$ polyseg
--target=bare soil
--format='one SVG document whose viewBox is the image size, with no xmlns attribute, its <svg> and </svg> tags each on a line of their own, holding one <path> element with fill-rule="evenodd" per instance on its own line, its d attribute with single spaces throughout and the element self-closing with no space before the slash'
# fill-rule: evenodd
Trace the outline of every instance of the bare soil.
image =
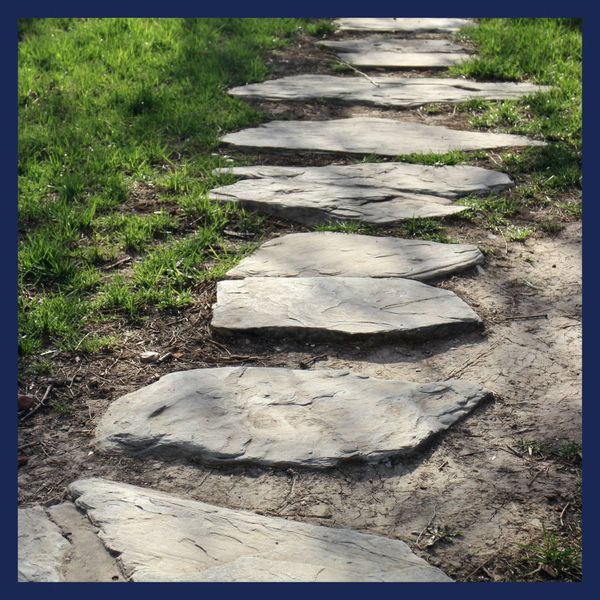
<svg viewBox="0 0 600 600">
<path fill-rule="evenodd" d="M 537 234 L 523 242 L 511 242 L 473 223 L 447 221 L 449 236 L 487 249 L 484 266 L 434 284 L 454 291 L 482 316 L 485 330 L 454 338 L 413 345 L 391 344 L 367 348 L 277 340 L 242 338 L 223 340 L 212 337 L 209 325 L 216 284 L 198 284 L 192 306 L 174 315 L 153 314 L 138 322 L 118 321 L 95 327 L 119 337 L 119 348 L 92 355 L 49 351 L 31 360 L 20 379 L 21 391 L 40 400 L 48 391 L 44 406 L 21 423 L 19 438 L 19 504 L 56 504 L 65 497 L 67 484 L 80 477 L 98 476 L 153 488 L 215 504 L 325 525 L 371 532 L 406 541 L 415 552 L 460 581 L 543 579 L 551 575 L 542 571 L 533 575 L 523 562 L 521 545 L 540 541 L 545 531 L 554 531 L 571 544 L 581 539 L 581 463 L 563 450 L 568 443 L 581 441 L 581 222 L 569 222 L 555 236 Z M 254 466 L 214 467 L 185 462 L 116 456 L 99 453 L 93 443 L 94 426 L 112 401 L 175 370 L 242 364 L 317 369 L 339 367 L 375 377 L 407 379 L 422 382 L 458 378 L 486 386 L 495 396 L 410 459 L 374 466 L 352 463 L 325 471 L 262 468 Z M 302 72 L 317 71 L 321 58 L 303 45 L 288 47 L 272 59 L 275 76 L 297 72 L 289 66 L 303 54 Z M 305 228 L 267 219 L 265 225 L 269 236 Z M 152 190 L 138 189 L 134 197 L 143 210 L 155 201 Z M 148 349 L 159 353 L 163 361 L 142 365 L 139 356 Z M 279 153 L 279 164 L 305 164 L 297 153 Z M 442 122 L 469 128 L 450 111 L 444 112 Z M 348 158 L 317 155 L 316 164 L 343 162 Z M 534 222 L 553 209 L 547 207 L 520 218 Z M 256 156 L 263 164 L 275 164 L 268 153 Z M 357 114 L 379 114 L 364 107 L 353 107 Z M 415 111 L 396 111 L 401 118 L 414 118 Z M 339 108 L 320 107 L 328 117 Z"/>
</svg>

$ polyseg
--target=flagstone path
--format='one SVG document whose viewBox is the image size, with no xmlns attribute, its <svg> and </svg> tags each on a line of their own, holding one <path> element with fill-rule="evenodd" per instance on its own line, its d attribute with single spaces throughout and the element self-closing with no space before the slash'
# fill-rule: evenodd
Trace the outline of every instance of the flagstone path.
<svg viewBox="0 0 600 600">
<path fill-rule="evenodd" d="M 249 99 L 276 101 L 293 101 L 297 102 L 324 99 L 341 103 L 362 104 L 389 107 L 415 107 L 430 103 L 458 103 L 474 99 L 491 100 L 516 98 L 542 91 L 548 91 L 548 87 L 525 83 L 503 82 L 478 82 L 462 79 L 440 78 L 410 78 L 395 76 L 365 78 L 353 76 L 336 76 L 317 74 L 301 74 L 233 88 L 228 91 L 231 95 Z"/>
<path fill-rule="evenodd" d="M 453 33 L 458 31 L 462 27 L 475 24 L 471 19 L 453 18 L 341 18 L 334 20 L 334 23 L 340 31 L 365 31 L 369 32 L 378 31 L 396 31 L 413 34 L 424 33 Z"/>
<path fill-rule="evenodd" d="M 317 468 L 328 468 L 350 459 L 375 463 L 396 456 L 407 455 L 466 414 L 487 396 L 487 392 L 476 386 L 458 381 L 424 384 L 359 377 L 342 370 L 293 370 L 282 368 L 227 367 L 170 373 L 157 382 L 123 397 L 113 403 L 100 422 L 96 435 L 102 448 L 113 452 L 184 456 L 212 464 L 242 462 L 266 465 L 287 465 Z"/>
<path fill-rule="evenodd" d="M 523 136 L 451 129 L 444 127 L 372 117 L 352 117 L 323 121 L 274 121 L 223 136 L 222 141 L 236 147 L 281 149 L 290 150 L 307 150 L 319 152 L 374 154 L 385 156 L 394 156 L 417 153 L 445 153 L 456 150 L 463 151 L 545 145 L 544 143 Z"/>
<path fill-rule="evenodd" d="M 371 37 L 369 38 L 335 41 L 323 41 L 318 44 L 333 51 L 341 61 L 355 66 L 373 68 L 442 68 L 451 66 L 467 60 L 470 56 L 464 48 L 447 40 L 439 39 L 432 40 L 422 39 L 401 39 L 390 37 Z"/>
<path fill-rule="evenodd" d="M 363 163 L 352 165 L 331 165 L 323 167 L 273 167 L 269 166 L 239 167 L 221 171 L 241 178 L 234 184 L 213 189 L 210 193 L 211 199 L 229 202 L 236 202 L 245 207 L 260 210 L 288 220 L 313 225 L 339 220 L 358 221 L 378 225 L 388 225 L 416 217 L 437 217 L 463 212 L 467 207 L 453 204 L 453 200 L 465 195 L 482 195 L 512 187 L 514 182 L 505 174 L 472 166 L 449 166 L 437 167 L 404 163 Z"/>
<path fill-rule="evenodd" d="M 347 460 L 375 462 L 399 459 L 415 452 L 468 413 L 490 394 L 478 385 L 453 379 L 423 383 L 358 376 L 347 370 L 264 368 L 241 366 L 176 372 L 116 400 L 102 417 L 96 432 L 98 448 L 116 454 L 152 455 L 214 464 L 243 462 L 266 466 L 290 465 L 307 469 L 329 469 Z M 48 509 L 36 506 L 19 510 L 19 580 L 34 581 L 451 581 L 446 575 L 419 558 L 401 541 L 351 530 L 319 526 L 201 503 L 183 497 L 101 479 L 84 479 L 69 485 L 70 500 Z M 443 277 L 479 264 L 484 258 L 475 246 L 348 234 L 311 232 L 284 236 L 267 242 L 218 282 L 211 328 L 218 335 L 285 336 L 289 342 L 317 337 L 334 344 L 351 340 L 372 343 L 394 341 L 426 342 L 440 336 L 456 336 L 482 325 L 482 319 L 454 292 L 417 281 Z M 514 183 L 504 174 L 474 167 L 431 167 L 394 162 L 320 167 L 249 166 L 230 170 L 239 180 L 211 191 L 212 199 L 232 202 L 312 225 L 343 219 L 386 225 L 417 216 L 445 216 L 465 209 L 452 201 L 461 196 L 508 189 Z M 323 121 L 276 121 L 226 135 L 221 140 L 235 147 L 368 154 L 383 156 L 542 145 L 539 141 L 520 136 L 466 131 L 405 121 L 361 116 Z M 539 88 L 525 84 L 474 83 L 460 80 L 345 77 L 303 75 L 232 89 L 233 96 L 299 101 L 317 98 L 404 108 L 431 102 L 457 102 L 472 98 L 506 98 L 536 92 Z M 447 39 L 366 38 L 322 43 L 352 64 L 374 66 L 445 66 L 467 57 L 463 49 Z M 452 33 L 472 21 L 461 19 L 337 19 L 339 31 L 398 32 L 405 34 Z"/>
<path fill-rule="evenodd" d="M 244 259 L 225 275 L 230 279 L 242 279 L 248 277 L 325 277 L 329 276 L 386 278 L 397 277 L 422 281 L 455 273 L 467 269 L 483 262 L 484 257 L 477 247 L 469 244 L 443 244 L 429 241 L 329 232 L 311 232 L 285 235 L 266 242 L 254 253 Z"/>
</svg>

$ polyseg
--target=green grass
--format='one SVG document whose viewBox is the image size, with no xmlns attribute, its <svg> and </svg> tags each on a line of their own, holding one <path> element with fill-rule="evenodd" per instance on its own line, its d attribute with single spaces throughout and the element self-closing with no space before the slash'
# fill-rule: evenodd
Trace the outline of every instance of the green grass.
<svg viewBox="0 0 600 600">
<path fill-rule="evenodd" d="M 582 35 L 579 21 L 575 19 L 537 19 L 481 19 L 477 27 L 466 27 L 460 34 L 474 42 L 477 48 L 477 56 L 465 63 L 451 68 L 451 75 L 484 80 L 530 81 L 538 84 L 551 86 L 551 90 L 516 100 L 506 100 L 501 102 L 471 101 L 458 106 L 458 110 L 469 113 L 471 124 L 479 128 L 486 128 L 544 138 L 552 145 L 527 149 L 521 153 L 502 156 L 502 162 L 509 174 L 531 174 L 533 193 L 581 187 L 582 79 Z"/>
<path fill-rule="evenodd" d="M 570 544 L 560 538 L 555 532 L 544 532 L 543 538 L 540 543 L 534 543 L 522 546 L 524 564 L 534 568 L 527 574 L 528 578 L 536 574 L 541 573 L 553 580 L 570 581 L 579 581 L 582 576 L 582 555 L 580 546 Z"/>
<path fill-rule="evenodd" d="M 19 118 L 19 348 L 22 356 L 37 352 L 47 346 L 95 350 L 105 342 L 91 335 L 79 344 L 94 320 L 126 315 L 134 318 L 153 308 L 175 309 L 190 303 L 195 283 L 218 276 L 245 251 L 230 249 L 222 234 L 225 228 L 258 232 L 261 221 L 237 209 L 208 201 L 205 193 L 214 186 L 231 182 L 231 176 L 212 176 L 212 169 L 230 164 L 215 154 L 222 133 L 261 122 L 261 115 L 249 105 L 226 94 L 227 87 L 265 79 L 269 74 L 263 56 L 290 41 L 301 29 L 318 36 L 330 31 L 330 22 L 293 19 L 224 19 L 23 19 L 19 24 L 19 71 L 18 94 Z M 125 271 L 103 269 L 126 254 L 132 258 Z"/>
</svg>

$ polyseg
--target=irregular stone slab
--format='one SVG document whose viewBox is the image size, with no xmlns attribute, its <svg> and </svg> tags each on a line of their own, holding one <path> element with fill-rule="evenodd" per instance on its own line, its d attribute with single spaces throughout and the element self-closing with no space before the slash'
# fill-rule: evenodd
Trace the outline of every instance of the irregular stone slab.
<svg viewBox="0 0 600 600">
<path fill-rule="evenodd" d="M 70 550 L 63 563 L 61 580 L 67 582 L 116 582 L 125 580 L 115 561 L 108 553 L 96 534 L 95 528 L 91 525 L 85 516 L 80 513 L 71 502 L 65 502 L 48 508 L 48 512 L 53 520 L 68 537 L 70 544 Z"/>
<path fill-rule="evenodd" d="M 62 534 L 57 525 L 50 520 L 44 509 L 40 505 L 31 507 L 18 509 L 18 582 L 57 582 L 61 580 L 61 566 L 65 555 L 71 546 Z"/>
<path fill-rule="evenodd" d="M 96 434 L 99 445 L 108 451 L 126 453 L 148 453 L 198 459 L 211 464 L 240 462 L 267 465 L 294 465 L 316 468 L 331 467 L 350 459 L 375 463 L 393 456 L 407 455 L 464 416 L 489 393 L 477 386 L 459 381 L 423 384 L 377 379 L 352 375 L 342 370 L 295 370 L 279 368 L 226 367 L 185 371 L 168 374 L 155 383 L 122 397 L 111 404 L 99 425 Z"/>
<path fill-rule="evenodd" d="M 372 342 L 388 339 L 420 339 L 452 334 L 471 329 L 481 324 L 481 320 L 472 309 L 452 292 L 407 279 L 387 279 L 336 277 L 292 278 L 255 277 L 242 280 L 219 281 L 217 285 L 217 301 L 213 308 L 212 329 L 221 334 L 252 333 L 263 335 L 308 337 L 321 339 L 354 338 Z"/>
<path fill-rule="evenodd" d="M 310 232 L 286 235 L 270 240 L 228 272 L 226 277 L 232 279 L 260 276 L 265 277 L 316 277 L 327 276 L 387 278 L 396 277 L 420 280 L 425 280 L 455 273 L 483 262 L 483 256 L 477 247 L 469 244 L 442 244 L 428 241 L 330 232 Z"/>
<path fill-rule="evenodd" d="M 376 77 L 371 78 L 379 87 L 362 77 L 342 77 L 316 74 L 314 75 L 297 75 L 234 88 L 229 91 L 231 95 L 248 98 L 277 101 L 309 101 L 317 99 L 325 99 L 343 103 L 357 103 L 380 106 L 414 107 L 429 103 L 456 103 L 474 99 L 482 99 L 489 100 L 514 98 L 549 90 L 549 86 L 541 86 L 525 83 L 503 82 L 478 82 L 459 79 L 428 78 Z"/>
<path fill-rule="evenodd" d="M 280 581 L 451 581 L 445 574 L 414 555 L 406 544 L 401 541 L 345 529 L 336 529 L 259 515 L 250 512 L 223 508 L 135 486 L 98 479 L 87 479 L 74 482 L 69 489 L 77 504 L 100 528 L 100 537 L 108 548 L 120 554 L 120 559 L 131 580 L 148 582 L 169 581 L 271 582 Z"/>
<path fill-rule="evenodd" d="M 363 163 L 352 165 L 333 165 L 322 167 L 297 167 L 253 166 L 218 170 L 218 172 L 231 174 L 244 179 L 234 184 L 213 189 L 210 194 L 212 199 L 239 203 L 245 207 L 260 210 L 287 219 L 310 225 L 339 220 L 357 220 L 377 225 L 388 225 L 416 217 L 439 217 L 467 210 L 464 206 L 452 205 L 451 200 L 469 194 L 484 194 L 509 188 L 514 184 L 509 177 L 502 173 L 471 166 L 451 166 L 437 167 L 403 163 Z"/>
<path fill-rule="evenodd" d="M 470 57 L 464 48 L 447 40 L 439 39 L 409 39 L 370 37 L 358 39 L 335 41 L 323 41 L 318 44 L 334 50 L 341 60 L 352 65 L 366 67 L 403 68 L 418 68 L 447 67 L 464 61 Z"/>
<path fill-rule="evenodd" d="M 334 20 L 334 23 L 339 30 L 364 31 L 397 31 L 417 33 L 431 32 L 440 33 L 454 32 L 465 26 L 475 24 L 471 19 L 451 18 L 340 18 Z"/>
<path fill-rule="evenodd" d="M 389 119 L 366 117 L 353 117 L 349 118 L 321 121 L 274 121 L 223 136 L 222 141 L 233 145 L 254 148 L 266 148 L 368 154 L 396 156 L 404 154 L 421 153 L 444 153 L 456 150 L 464 151 L 522 146 L 541 146 L 545 143 L 522 136 L 450 129 L 442 126 L 434 126 L 411 122 L 403 122 Z"/>
</svg>

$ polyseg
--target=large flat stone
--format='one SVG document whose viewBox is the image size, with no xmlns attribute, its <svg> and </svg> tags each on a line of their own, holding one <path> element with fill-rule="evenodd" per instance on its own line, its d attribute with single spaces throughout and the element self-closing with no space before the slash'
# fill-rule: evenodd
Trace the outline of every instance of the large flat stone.
<svg viewBox="0 0 600 600">
<path fill-rule="evenodd" d="M 293 465 L 315 468 L 328 468 L 350 459 L 375 463 L 390 457 L 407 455 L 464 416 L 486 396 L 487 392 L 478 386 L 458 381 L 422 384 L 355 376 L 343 370 L 295 370 L 279 368 L 226 367 L 184 371 L 168 374 L 155 383 L 122 397 L 111 404 L 97 428 L 96 439 L 101 447 L 112 452 L 139 453 L 190 458 L 213 464 L 242 462 L 264 465 Z"/>
<path fill-rule="evenodd" d="M 61 568 L 64 558 L 70 547 L 69 543 L 62 534 L 58 526 L 50 520 L 45 510 L 40 505 L 31 507 L 18 509 L 18 580 L 22 582 L 56 582 L 61 581 Z"/>
<path fill-rule="evenodd" d="M 226 277 L 232 279 L 260 276 L 265 277 L 315 277 L 328 276 L 390 278 L 395 277 L 423 280 L 444 276 L 463 270 L 483 262 L 483 256 L 476 246 L 465 244 L 442 244 L 430 241 L 328 232 L 310 232 L 286 235 L 270 240 L 228 272 Z"/>
<path fill-rule="evenodd" d="M 377 86 L 363 77 L 344 77 L 314 74 L 316 75 L 296 75 L 234 88 L 229 91 L 231 95 L 248 98 L 277 101 L 309 101 L 317 99 L 325 99 L 342 103 L 356 103 L 380 106 L 415 107 L 428 103 L 456 103 L 474 99 L 482 99 L 489 100 L 514 98 L 550 89 L 551 88 L 525 83 L 503 82 L 477 82 L 460 79 L 428 78 L 371 77 Z"/>
<path fill-rule="evenodd" d="M 407 279 L 386 279 L 337 277 L 291 278 L 254 277 L 241 280 L 220 281 L 217 285 L 217 301 L 213 308 L 212 329 L 221 334 L 254 333 L 262 335 L 308 337 L 323 339 L 352 338 L 368 341 L 403 339 L 423 339 L 452 334 L 471 329 L 481 324 L 481 320 L 472 309 L 452 292 Z"/>
<path fill-rule="evenodd" d="M 232 145 L 253 148 L 266 148 L 368 154 L 395 156 L 416 153 L 445 153 L 455 150 L 463 151 L 524 146 L 539 146 L 545 143 L 522 136 L 450 129 L 442 126 L 434 126 L 411 122 L 403 122 L 389 119 L 366 117 L 352 117 L 350 118 L 321 121 L 274 121 L 223 136 L 222 141 Z"/>
<path fill-rule="evenodd" d="M 442 33 L 454 32 L 465 26 L 475 23 L 470 19 L 454 18 L 340 18 L 333 21 L 339 30 L 364 31 L 398 31 L 410 33 L 423 33 L 427 32 Z"/>
<path fill-rule="evenodd" d="M 335 41 L 323 41 L 318 43 L 333 50 L 341 60 L 352 65 L 366 67 L 399 68 L 419 68 L 446 67 L 457 64 L 469 58 L 469 54 L 462 47 L 447 40 L 439 39 L 409 39 L 371 37 L 358 39 Z"/>
<path fill-rule="evenodd" d="M 210 194 L 212 199 L 239 203 L 245 207 L 260 210 L 290 220 L 312 225 L 330 221 L 357 220 L 379 225 L 388 225 L 415 217 L 440 217 L 464 211 L 465 207 L 452 204 L 452 200 L 468 194 L 484 194 L 509 188 L 514 184 L 506 174 L 476 167 L 464 166 L 437 167 L 402 163 L 362 163 L 353 165 L 333 165 L 322 167 L 296 167 L 254 166 L 219 170 L 243 178 L 234 184 L 213 189 Z"/>
<path fill-rule="evenodd" d="M 384 537 L 347 530 L 324 527 L 219 507 L 147 489 L 100 479 L 88 479 L 74 482 L 69 489 L 77 504 L 100 528 L 100 536 L 108 548 L 120 554 L 120 560 L 131 580 L 150 582 L 227 582 L 394 581 L 451 581 L 445 574 L 414 555 L 405 543 Z"/>
</svg>

